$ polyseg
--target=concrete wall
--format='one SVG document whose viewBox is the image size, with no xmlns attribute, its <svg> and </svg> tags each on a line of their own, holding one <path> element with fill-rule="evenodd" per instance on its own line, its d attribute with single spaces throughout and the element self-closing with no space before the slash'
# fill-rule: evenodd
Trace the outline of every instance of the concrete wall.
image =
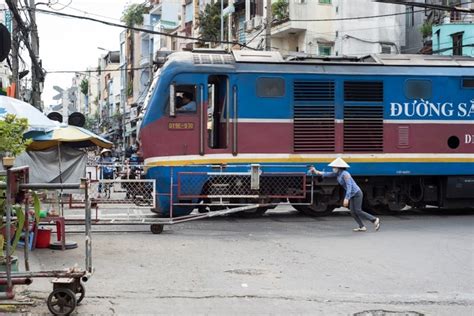
<svg viewBox="0 0 474 316">
<path fill-rule="evenodd" d="M 282 54 L 286 54 L 291 52 L 302 51 L 305 49 L 305 38 L 306 40 L 305 32 L 299 33 L 293 35 L 289 35 L 284 37 L 280 37 L 272 38 L 272 46 L 275 51 L 276 47 Z"/>
<path fill-rule="evenodd" d="M 339 21 L 336 22 L 336 30 L 338 31 L 335 48 L 338 55 L 364 55 L 374 53 L 381 53 L 382 49 L 382 42 L 392 43 L 392 53 L 396 53 L 400 51 L 401 47 L 405 45 L 405 15 L 396 15 L 370 19 L 349 20 Z M 375 3 L 370 0 L 337 0 L 337 10 L 336 17 L 354 17 L 367 16 L 386 15 L 406 12 L 405 8 L 401 6 L 389 4 Z"/>
<path fill-rule="evenodd" d="M 433 27 L 433 33 L 432 37 L 433 43 L 433 48 L 434 54 L 447 55 L 452 55 L 453 51 L 452 49 L 453 45 L 452 34 L 463 32 L 463 46 L 468 45 L 474 45 L 474 24 L 470 23 L 452 23 L 448 24 L 437 25 Z M 463 47 L 463 56 L 474 56 L 474 47 Z"/>
<path fill-rule="evenodd" d="M 318 52 L 318 43 L 322 42 L 326 43 L 335 41 L 335 37 L 334 22 L 298 21 L 300 20 L 314 20 L 334 18 L 334 4 L 322 4 L 315 0 L 307 0 L 302 2 L 294 0 L 289 0 L 289 14 L 290 20 L 286 22 L 275 25 L 272 29 L 272 46 L 274 50 L 280 50 L 284 54 L 295 52 L 304 52 L 310 54 L 314 54 Z M 246 34 L 247 39 L 256 37 L 249 46 L 255 47 L 264 40 L 265 32 L 261 32 L 261 28 Z M 266 19 L 266 11 L 264 7 L 264 12 L 263 19 Z"/>
<path fill-rule="evenodd" d="M 303 3 L 299 3 L 296 1 L 289 1 L 290 15 L 290 20 L 296 20 L 291 24 L 295 28 L 307 30 L 302 33 L 303 37 L 299 36 L 299 51 L 311 54 L 319 54 L 319 45 L 326 45 L 335 41 L 335 23 L 331 21 L 296 21 L 299 20 L 314 20 L 331 19 L 335 17 L 335 4 L 333 0 L 331 4 L 322 4 L 317 1 L 308 0 Z M 335 53 L 333 49 L 331 53 Z"/>
</svg>

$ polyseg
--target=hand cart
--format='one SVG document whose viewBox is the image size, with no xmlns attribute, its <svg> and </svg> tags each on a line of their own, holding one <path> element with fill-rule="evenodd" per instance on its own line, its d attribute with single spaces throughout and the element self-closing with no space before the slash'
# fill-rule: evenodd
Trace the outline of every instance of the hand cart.
<svg viewBox="0 0 474 316">
<path fill-rule="evenodd" d="M 92 262 L 91 217 L 91 207 L 89 195 L 89 181 L 84 179 L 81 183 L 65 184 L 37 183 L 28 183 L 28 167 L 15 168 L 7 169 L 6 173 L 7 179 L 6 183 L 0 183 L 0 188 L 6 188 L 6 224 L 9 228 L 11 224 L 11 212 L 13 202 L 23 200 L 25 203 L 25 213 L 28 214 L 28 190 L 57 190 L 80 189 L 84 191 L 85 197 L 85 270 L 75 267 L 64 270 L 29 271 L 29 248 L 26 243 L 24 247 L 25 272 L 16 272 L 12 271 L 12 266 L 11 247 L 10 242 L 6 242 L 6 272 L 0 272 L 0 284 L 6 285 L 6 290 L 2 298 L 11 300 L 14 296 L 13 285 L 22 284 L 28 285 L 32 283 L 32 279 L 37 278 L 56 278 L 52 281 L 53 285 L 53 290 L 47 300 L 47 306 L 51 313 L 55 315 L 68 315 L 72 313 L 76 307 L 85 297 L 85 288 L 82 282 L 87 282 L 93 273 Z M 28 222 L 24 225 L 26 229 L 25 241 L 29 239 Z M 9 229 L 6 230 L 6 240 L 11 241 L 11 233 Z M 28 221 L 28 215 L 24 217 Z"/>
</svg>

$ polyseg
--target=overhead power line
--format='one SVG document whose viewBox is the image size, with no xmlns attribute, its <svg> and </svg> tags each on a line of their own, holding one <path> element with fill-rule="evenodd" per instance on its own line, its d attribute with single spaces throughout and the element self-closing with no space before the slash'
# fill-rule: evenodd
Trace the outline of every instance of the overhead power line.
<svg viewBox="0 0 474 316">
<path fill-rule="evenodd" d="M 390 4 L 402 5 L 406 6 L 419 7 L 430 9 L 433 9 L 443 11 L 459 12 L 470 13 L 474 13 L 474 9 L 459 7 L 465 4 L 469 4 L 474 2 L 474 1 L 465 2 L 463 3 L 453 4 L 452 6 L 446 5 L 433 4 L 416 2 L 412 1 L 390 0 L 373 0 L 376 2 Z"/>
<path fill-rule="evenodd" d="M 172 34 L 164 32 L 156 31 L 138 27 L 129 27 L 123 24 L 107 21 L 85 16 L 81 16 L 59 12 L 41 9 L 35 9 L 39 13 L 60 16 L 67 18 L 72 18 L 86 20 L 103 24 L 110 26 L 133 30 L 151 34 L 160 35 L 175 38 L 199 41 L 200 42 L 207 42 L 227 44 L 238 45 L 250 49 L 255 50 L 255 48 L 250 47 L 245 44 L 233 41 L 222 41 L 215 39 L 207 39 L 187 36 Z M 289 21 L 302 22 L 326 22 L 335 21 L 358 20 L 380 18 L 393 16 L 404 15 L 421 12 L 425 10 L 417 10 L 412 12 L 407 12 L 386 14 L 365 16 L 319 19 L 299 19 L 291 20 Z M 94 15 L 93 13 L 89 13 L 87 14 Z"/>
<path fill-rule="evenodd" d="M 39 13 L 54 15 L 65 17 L 91 21 L 103 24 L 110 26 L 122 28 L 141 32 L 145 33 L 165 36 L 173 38 L 185 39 L 190 40 L 194 40 L 200 42 L 206 42 L 226 44 L 237 45 L 250 49 L 255 50 L 255 49 L 247 46 L 247 45 L 234 41 L 223 41 L 211 39 L 207 39 L 194 37 L 171 34 L 164 32 L 156 31 L 138 27 L 130 27 L 123 24 L 106 21 L 90 17 L 81 16 L 59 12 L 41 9 L 34 9 Z"/>
<path fill-rule="evenodd" d="M 387 17 L 395 16 L 404 15 L 421 12 L 423 12 L 426 10 L 415 10 L 417 11 L 409 12 L 403 12 L 386 14 L 374 15 L 367 16 L 349 17 L 334 18 L 316 19 L 290 19 L 290 21 L 299 22 L 322 22 L 339 21 L 354 20 L 371 19 Z"/>
<path fill-rule="evenodd" d="M 80 70 L 59 70 L 45 71 L 49 74 L 72 73 L 99 73 L 103 72 L 105 73 L 109 72 L 128 71 L 132 70 L 133 71 L 148 69 L 150 69 L 150 67 L 146 66 L 148 67 L 127 68 L 121 69 L 122 68 L 112 69 L 100 69 Z"/>
<path fill-rule="evenodd" d="M 337 21 L 356 20 L 371 19 L 387 17 L 395 16 L 412 14 L 414 13 L 425 12 L 425 9 L 420 9 L 422 10 L 417 10 L 404 12 L 385 14 L 364 16 L 352 17 L 331 18 L 317 19 L 290 19 L 290 21 L 299 22 L 324 22 Z M 444 11 L 454 11 L 463 12 L 467 14 L 471 14 L 474 13 L 474 9 L 471 9 L 459 7 L 454 7 L 438 5 L 432 5 L 415 2 L 391 0 L 373 0 L 380 3 L 393 4 L 403 5 L 407 6 L 420 7 L 430 9 L 434 9 Z M 457 4 L 460 5 L 474 3 L 474 1 L 470 1 Z"/>
</svg>

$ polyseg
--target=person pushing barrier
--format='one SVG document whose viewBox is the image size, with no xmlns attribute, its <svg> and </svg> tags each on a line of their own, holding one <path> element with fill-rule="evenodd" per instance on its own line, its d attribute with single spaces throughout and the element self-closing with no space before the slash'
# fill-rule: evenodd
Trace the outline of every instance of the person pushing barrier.
<svg viewBox="0 0 474 316">
<path fill-rule="evenodd" d="M 328 165 L 332 168 L 332 172 L 325 172 L 319 171 L 313 166 L 310 167 L 309 172 L 324 177 L 336 177 L 338 182 L 345 190 L 345 196 L 343 206 L 347 208 L 350 207 L 351 214 L 359 226 L 359 227 L 352 230 L 356 232 L 364 232 L 367 230 L 361 218 L 365 218 L 374 224 L 376 232 L 380 227 L 380 219 L 362 210 L 363 193 L 348 171 L 346 170 L 351 167 L 341 158 L 337 158 Z"/>
</svg>

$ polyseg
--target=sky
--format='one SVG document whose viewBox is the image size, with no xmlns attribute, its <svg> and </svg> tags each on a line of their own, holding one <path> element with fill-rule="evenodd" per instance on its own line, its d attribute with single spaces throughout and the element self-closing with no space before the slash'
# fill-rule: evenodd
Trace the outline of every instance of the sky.
<svg viewBox="0 0 474 316">
<path fill-rule="evenodd" d="M 40 41 L 40 57 L 42 61 L 43 68 L 48 71 L 65 70 L 85 70 L 90 67 L 97 67 L 99 57 L 108 53 L 96 47 L 100 47 L 110 50 L 119 50 L 120 42 L 119 36 L 123 29 L 104 25 L 99 23 L 44 14 L 37 12 L 37 23 Z M 52 7 L 58 11 L 70 2 L 69 6 L 59 11 L 65 13 L 96 18 L 119 23 L 122 12 L 127 4 L 144 2 L 135 0 L 59 0 L 59 3 Z M 52 87 L 57 85 L 63 88 L 70 87 L 74 73 L 69 74 L 47 74 L 42 98 L 45 106 L 59 103 L 52 99 L 57 93 Z M 41 5 L 37 7 L 48 10 L 47 6 Z M 37 3 L 46 1 L 37 0 Z M 83 13 L 88 11 L 89 15 Z"/>
</svg>

